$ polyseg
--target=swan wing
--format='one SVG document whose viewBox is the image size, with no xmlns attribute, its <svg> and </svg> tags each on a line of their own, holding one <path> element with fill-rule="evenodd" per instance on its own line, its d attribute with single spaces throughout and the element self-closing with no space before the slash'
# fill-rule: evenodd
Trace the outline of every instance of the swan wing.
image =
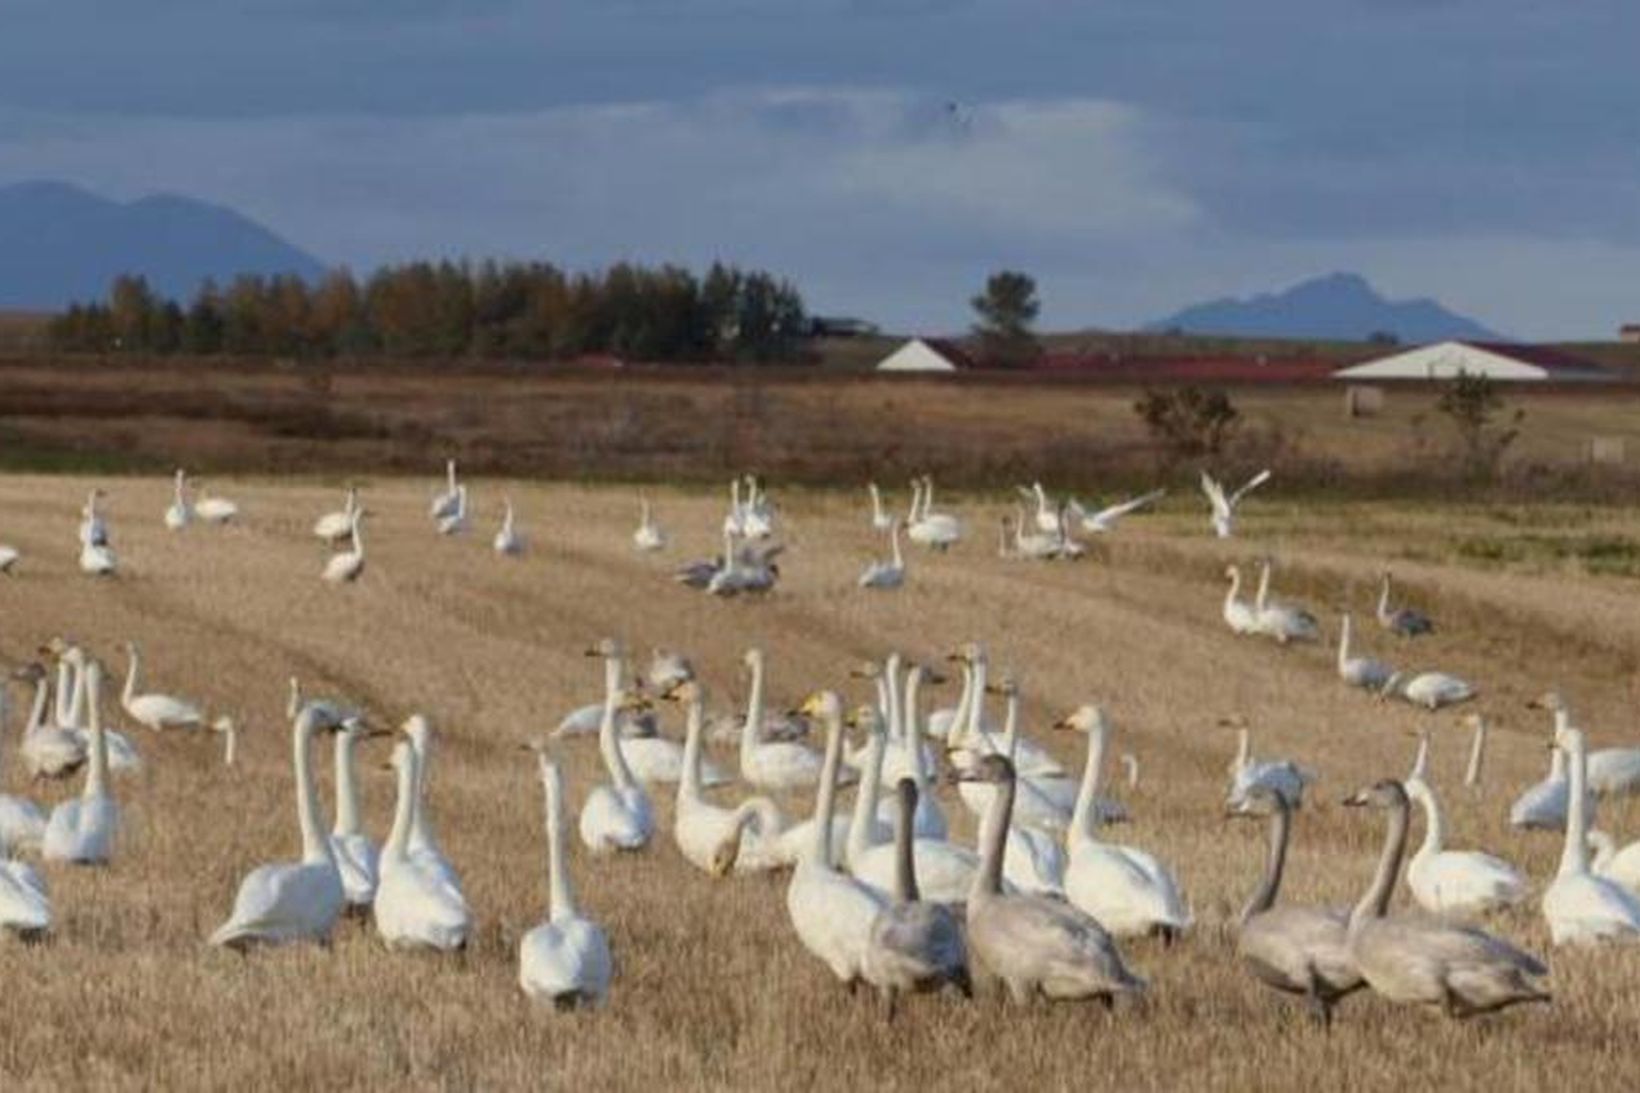
<svg viewBox="0 0 1640 1093">
<path fill-rule="evenodd" d="M 1271 478 L 1273 472 L 1269 469 L 1263 469 L 1237 490 L 1229 498 L 1229 505 L 1233 507 L 1246 495 L 1266 482 Z"/>
<path fill-rule="evenodd" d="M 330 863 L 271 863 L 256 868 L 242 880 L 230 918 L 209 938 L 212 945 L 230 945 L 258 942 L 275 944 L 301 940 L 326 941 L 344 898 L 339 876 Z"/>
</svg>

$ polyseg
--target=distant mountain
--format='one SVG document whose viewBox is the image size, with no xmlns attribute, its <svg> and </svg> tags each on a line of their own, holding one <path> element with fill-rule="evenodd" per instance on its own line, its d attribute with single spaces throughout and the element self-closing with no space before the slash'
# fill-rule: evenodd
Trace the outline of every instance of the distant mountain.
<svg viewBox="0 0 1640 1093">
<path fill-rule="evenodd" d="M 156 195 L 127 203 L 112 202 L 65 182 L 39 181 L 0 186 L 0 309 L 56 310 L 72 301 L 104 297 L 113 278 L 122 273 L 142 274 L 156 290 L 175 297 L 190 297 L 205 277 L 225 281 L 240 273 L 292 273 L 313 280 L 325 272 L 323 263 L 229 208 L 182 196 Z"/>
<path fill-rule="evenodd" d="M 1475 321 L 1450 311 L 1431 299 L 1392 301 L 1381 296 L 1363 277 L 1350 273 L 1336 273 L 1306 281 L 1279 293 L 1258 295 L 1244 300 L 1224 299 L 1192 306 L 1146 326 L 1147 331 L 1179 330 L 1188 333 L 1230 336 L 1362 340 L 1378 332 L 1393 333 L 1401 342 L 1418 343 L 1451 339 L 1498 340 L 1500 336 Z"/>
</svg>

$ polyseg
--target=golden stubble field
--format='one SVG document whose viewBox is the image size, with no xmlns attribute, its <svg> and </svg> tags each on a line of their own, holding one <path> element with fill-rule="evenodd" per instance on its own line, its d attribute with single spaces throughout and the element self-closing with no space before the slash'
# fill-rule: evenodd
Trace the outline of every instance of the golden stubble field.
<svg viewBox="0 0 1640 1093">
<path fill-rule="evenodd" d="M 1220 820 L 1231 713 L 1250 718 L 1259 755 L 1301 758 L 1323 776 L 1296 829 L 1287 899 L 1350 902 L 1367 881 L 1382 829 L 1335 802 L 1362 783 L 1405 770 L 1421 713 L 1377 704 L 1337 683 L 1328 652 L 1233 638 L 1218 619 L 1223 564 L 1272 552 L 1284 562 L 1277 588 L 1323 612 L 1369 609 L 1373 578 L 1385 557 L 1444 630 L 1432 641 L 1401 649 L 1364 626 L 1373 653 L 1475 678 L 1496 728 L 1482 793 L 1467 796 L 1458 783 L 1468 743 L 1453 714 L 1435 716 L 1435 772 L 1458 844 L 1506 854 L 1540 882 L 1554 869 L 1559 841 L 1506 830 L 1507 802 L 1546 767 L 1546 724 L 1522 704 L 1550 684 L 1564 688 L 1598 746 L 1630 736 L 1640 599 L 1631 579 L 1589 576 L 1563 564 L 1483 570 L 1447 560 L 1453 535 L 1514 536 L 1525 526 L 1632 537 L 1640 520 L 1612 510 L 1459 510 L 1289 506 L 1273 495 L 1250 507 L 1236 542 L 1210 540 L 1196 497 L 1134 522 L 1082 564 L 1039 566 L 994 556 L 995 499 L 947 498 L 970 519 L 970 541 L 944 559 L 914 554 L 908 588 L 884 597 L 855 591 L 852 578 L 877 548 L 854 494 L 779 494 L 788 549 L 782 586 L 767 602 L 716 602 L 668 581 L 670 565 L 714 548 L 720 500 L 659 491 L 658 512 L 674 543 L 659 559 L 630 551 L 636 504 L 630 491 L 475 481 L 476 530 L 461 540 L 436 537 L 425 519 L 427 481 L 367 482 L 369 572 L 358 586 L 330 588 L 316 578 L 326 553 L 307 529 L 340 500 L 340 482 L 217 481 L 247 512 L 243 526 L 164 532 L 168 481 L 114 479 L 107 510 L 123 569 L 117 581 L 93 582 L 74 569 L 74 526 L 86 479 L 0 478 L 0 537 L 26 553 L 16 579 L 0 580 L 0 656 L 11 666 L 53 633 L 76 637 L 121 672 L 120 641 L 141 641 L 151 688 L 189 695 L 246 723 L 239 766 L 224 770 L 217 736 L 137 736 L 148 769 L 117 784 L 126 826 L 111 869 L 49 869 L 58 927 L 49 945 L 0 944 L 0 1087 L 426 1088 L 1266 1088 L 1515 1088 L 1624 1079 L 1640 1029 L 1640 952 L 1552 953 L 1555 1004 L 1463 1026 L 1354 997 L 1330 1037 L 1244 976 L 1231 959 L 1227 923 L 1260 869 L 1264 830 Z M 896 648 L 924 658 L 977 638 L 1025 684 L 1027 730 L 1079 766 L 1081 738 L 1048 737 L 1050 717 L 1085 701 L 1103 701 L 1144 770 L 1138 790 L 1118 789 L 1137 817 L 1113 837 L 1154 851 L 1177 869 L 1199 919 L 1183 945 L 1130 944 L 1129 958 L 1153 984 L 1146 1003 L 1116 1012 L 916 998 L 888 1028 L 869 996 L 851 999 L 798 944 L 785 916 L 783 877 L 712 881 L 686 865 L 665 833 L 642 855 L 593 862 L 575 848 L 574 877 L 584 906 L 609 929 L 619 971 L 608 1009 L 566 1016 L 532 1009 L 515 987 L 515 942 L 545 904 L 540 784 L 517 744 L 599 694 L 599 670 L 581 651 L 604 634 L 690 653 L 720 706 L 745 697 L 738 655 L 752 643 L 769 651 L 772 701 L 788 703 L 823 685 L 866 697 L 847 669 Z M 387 724 L 424 710 L 443 734 L 430 786 L 432 815 L 479 917 L 475 946 L 454 960 L 386 953 L 370 929 L 344 923 L 332 950 L 294 949 L 239 957 L 203 946 L 249 867 L 298 852 L 283 688 L 293 671 L 320 692 L 349 696 Z M 511 494 L 533 547 L 523 560 L 498 559 L 488 547 L 503 491 Z M 364 750 L 369 826 L 385 834 L 393 790 L 381 742 Z M 562 745 L 576 807 L 598 770 L 591 740 Z M 1541 954 L 1548 944 L 1536 906 L 1496 927 Z M 7 789 L 31 792 L 13 755 L 25 696 L 15 687 L 5 750 Z M 1619 836 L 1640 834 L 1640 808 L 1602 815 Z M 659 821 L 670 827 L 669 792 L 656 792 Z"/>
</svg>

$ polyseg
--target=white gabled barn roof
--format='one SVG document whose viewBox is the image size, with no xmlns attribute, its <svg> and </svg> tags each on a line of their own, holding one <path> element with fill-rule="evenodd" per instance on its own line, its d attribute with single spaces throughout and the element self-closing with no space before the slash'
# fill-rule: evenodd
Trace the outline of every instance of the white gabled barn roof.
<svg viewBox="0 0 1640 1093">
<path fill-rule="evenodd" d="M 1550 347 L 1534 345 L 1457 341 L 1446 341 L 1399 352 L 1338 370 L 1332 376 L 1341 380 L 1425 380 L 1450 379 L 1462 372 L 1501 381 L 1538 381 L 1604 380 L 1612 378 L 1605 369 Z"/>
<path fill-rule="evenodd" d="M 937 339 L 912 338 L 878 363 L 875 370 L 890 372 L 952 372 L 972 367 L 972 363 L 959 348 Z"/>
</svg>

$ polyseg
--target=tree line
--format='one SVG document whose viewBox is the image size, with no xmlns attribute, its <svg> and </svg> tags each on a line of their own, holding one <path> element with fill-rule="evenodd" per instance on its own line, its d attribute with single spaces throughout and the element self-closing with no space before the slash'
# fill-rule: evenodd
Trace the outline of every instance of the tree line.
<svg viewBox="0 0 1640 1093">
<path fill-rule="evenodd" d="M 702 278 L 681 267 L 618 264 L 598 273 L 570 274 L 546 263 L 415 262 L 380 269 L 361 282 L 346 270 L 333 271 L 314 285 L 294 276 L 240 276 L 224 287 L 207 280 L 190 301 L 180 301 L 158 294 L 140 275 L 116 278 L 105 300 L 75 304 L 53 321 L 48 335 L 59 351 L 212 355 L 455 357 L 565 360 L 607 354 L 637 361 L 694 362 L 779 362 L 798 358 L 808 326 L 803 300 L 795 286 L 768 273 L 715 263 Z"/>
</svg>

